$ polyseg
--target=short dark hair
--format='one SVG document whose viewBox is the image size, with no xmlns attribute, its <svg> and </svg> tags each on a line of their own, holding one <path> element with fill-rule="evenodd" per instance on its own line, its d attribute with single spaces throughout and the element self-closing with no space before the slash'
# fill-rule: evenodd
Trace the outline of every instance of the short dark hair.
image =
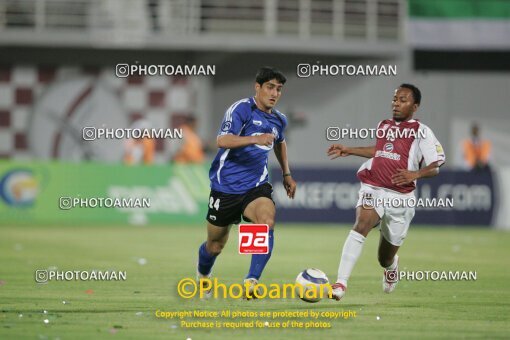
<svg viewBox="0 0 510 340">
<path fill-rule="evenodd" d="M 419 105 L 420 105 L 422 97 L 421 92 L 417 87 L 411 84 L 405 83 L 404 83 L 399 86 L 401 88 L 406 88 L 411 90 L 413 95 L 414 102 Z"/>
<path fill-rule="evenodd" d="M 255 80 L 258 84 L 262 85 L 264 83 L 273 79 L 275 79 L 280 83 L 284 85 L 286 81 L 286 77 L 278 70 L 274 68 L 266 66 L 259 69 L 256 76 Z"/>
</svg>

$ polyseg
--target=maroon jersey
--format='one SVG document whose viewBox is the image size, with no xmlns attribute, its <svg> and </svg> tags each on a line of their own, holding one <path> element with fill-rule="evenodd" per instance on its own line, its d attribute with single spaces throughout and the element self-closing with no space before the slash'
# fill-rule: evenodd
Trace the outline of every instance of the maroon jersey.
<svg viewBox="0 0 510 340">
<path fill-rule="evenodd" d="M 397 122 L 392 119 L 382 120 L 378 125 L 377 138 L 374 157 L 370 159 L 362 165 L 358 171 L 357 175 L 361 182 L 370 185 L 384 188 L 403 193 L 408 193 L 413 191 L 416 186 L 416 181 L 408 184 L 399 186 L 392 184 L 391 176 L 396 173 L 398 169 L 406 169 L 414 171 L 437 161 L 440 167 L 445 161 L 445 155 L 442 147 L 430 128 L 417 120 L 413 119 L 403 122 Z"/>
</svg>

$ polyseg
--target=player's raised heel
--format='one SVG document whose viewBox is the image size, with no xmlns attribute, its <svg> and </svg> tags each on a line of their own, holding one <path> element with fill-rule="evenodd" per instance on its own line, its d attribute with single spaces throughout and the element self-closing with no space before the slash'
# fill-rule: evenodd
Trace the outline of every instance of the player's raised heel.
<svg viewBox="0 0 510 340">
<path fill-rule="evenodd" d="M 243 284 L 244 288 L 243 295 L 243 299 L 248 300 L 253 299 L 257 299 L 257 295 L 256 297 L 254 293 L 255 291 L 255 287 L 258 283 L 258 280 L 254 278 L 248 278 L 244 280 Z"/>
<path fill-rule="evenodd" d="M 398 283 L 399 277 L 398 266 L 398 262 L 399 260 L 397 255 L 397 265 L 395 269 L 393 270 L 389 270 L 385 269 L 384 272 L 382 283 L 382 287 L 384 292 L 389 294 L 390 293 L 395 289 Z"/>
<path fill-rule="evenodd" d="M 346 291 L 346 287 L 341 283 L 337 282 L 332 285 L 331 284 L 332 292 L 331 298 L 337 301 L 340 301 L 343 297 L 344 296 Z"/>
<path fill-rule="evenodd" d="M 211 273 L 208 275 L 204 275 L 197 271 L 197 283 L 198 283 L 200 287 L 202 287 L 207 284 L 204 280 L 205 279 L 211 280 L 212 277 Z M 212 296 L 212 287 L 209 289 L 204 291 L 204 293 L 202 297 L 200 298 L 207 300 L 211 298 Z M 198 290 L 201 291 L 202 291 L 202 289 Z"/>
</svg>

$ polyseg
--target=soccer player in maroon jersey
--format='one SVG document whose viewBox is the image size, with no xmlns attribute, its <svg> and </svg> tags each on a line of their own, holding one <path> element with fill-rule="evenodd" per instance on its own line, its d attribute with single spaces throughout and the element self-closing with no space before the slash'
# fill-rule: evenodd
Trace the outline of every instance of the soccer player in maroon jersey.
<svg viewBox="0 0 510 340">
<path fill-rule="evenodd" d="M 421 91 L 412 84 L 402 84 L 395 91 L 392 103 L 393 118 L 384 120 L 379 123 L 376 144 L 368 147 L 349 147 L 339 144 L 330 145 L 327 154 L 332 159 L 353 155 L 369 158 L 359 169 L 357 175 L 361 182 L 358 202 L 356 206 L 356 221 L 345 242 L 342 252 L 336 283 L 332 285 L 334 299 L 340 300 L 345 294 L 349 277 L 361 253 L 365 239 L 372 228 L 380 224 L 381 232 L 378 253 L 378 260 L 384 271 L 382 284 L 384 292 L 391 293 L 398 282 L 398 250 L 406 236 L 411 221 L 414 216 L 414 207 L 410 207 L 405 204 L 394 206 L 387 204 L 373 204 L 373 202 L 404 202 L 413 197 L 417 179 L 436 176 L 439 172 L 439 167 L 445 163 L 445 155 L 442 147 L 429 127 L 412 117 L 418 109 L 421 101 Z"/>
</svg>

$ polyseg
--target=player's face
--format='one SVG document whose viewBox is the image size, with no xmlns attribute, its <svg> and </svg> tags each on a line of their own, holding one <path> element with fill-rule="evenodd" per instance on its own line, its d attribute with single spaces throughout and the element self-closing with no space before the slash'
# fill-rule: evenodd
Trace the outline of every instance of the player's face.
<svg viewBox="0 0 510 340">
<path fill-rule="evenodd" d="M 393 117 L 395 121 L 405 121 L 411 118 L 414 113 L 418 108 L 418 104 L 415 104 L 412 92 L 409 88 L 397 88 L 395 92 L 392 103 Z"/>
<path fill-rule="evenodd" d="M 266 82 L 261 85 L 257 83 L 255 85 L 256 96 L 259 104 L 262 105 L 264 110 L 270 110 L 275 106 L 279 99 L 282 93 L 283 84 L 279 83 L 275 78 Z"/>
</svg>

